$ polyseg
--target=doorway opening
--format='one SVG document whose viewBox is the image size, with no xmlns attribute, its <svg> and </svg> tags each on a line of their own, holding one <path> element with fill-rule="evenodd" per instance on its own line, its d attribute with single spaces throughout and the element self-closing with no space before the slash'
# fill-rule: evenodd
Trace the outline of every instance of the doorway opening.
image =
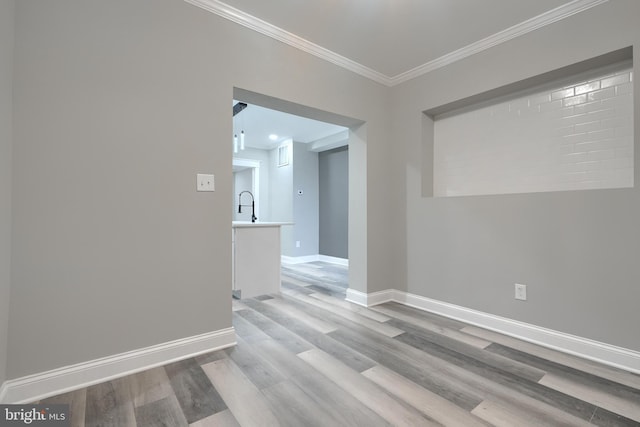
<svg viewBox="0 0 640 427">
<path fill-rule="evenodd" d="M 243 149 L 234 154 L 234 200 L 245 187 L 254 194 L 259 221 L 294 223 L 281 227 L 281 257 L 284 276 L 305 276 L 309 280 L 330 284 L 324 291 L 331 294 L 342 293 L 343 298 L 348 286 L 349 268 L 349 237 L 352 233 L 349 226 L 349 199 L 351 169 L 349 156 L 352 127 L 361 126 L 364 122 L 235 88 L 233 104 L 247 104 L 234 118 L 234 136 L 242 132 L 244 140 Z M 311 129 L 285 129 L 292 123 L 298 126 L 308 125 Z M 289 162 L 280 162 L 283 150 L 288 150 Z M 234 209 L 234 220 L 243 220 Z M 280 124 L 277 117 L 283 118 Z"/>
</svg>

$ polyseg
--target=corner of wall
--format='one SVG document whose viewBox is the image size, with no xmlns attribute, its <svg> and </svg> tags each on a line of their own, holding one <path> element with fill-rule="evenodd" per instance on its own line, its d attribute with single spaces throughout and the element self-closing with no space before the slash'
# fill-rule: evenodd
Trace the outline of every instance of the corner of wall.
<svg viewBox="0 0 640 427">
<path fill-rule="evenodd" d="M 9 310 L 11 275 L 10 265 L 11 261 L 12 205 L 12 155 L 13 135 L 12 131 L 13 113 L 13 72 L 15 0 L 0 0 L 0 68 L 0 139 L 0 402 L 5 391 L 5 381 L 7 377 Z"/>
</svg>

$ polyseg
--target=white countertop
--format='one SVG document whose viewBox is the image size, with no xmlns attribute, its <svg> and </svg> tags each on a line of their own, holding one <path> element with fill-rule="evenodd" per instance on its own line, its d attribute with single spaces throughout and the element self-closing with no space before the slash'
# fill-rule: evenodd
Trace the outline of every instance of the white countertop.
<svg viewBox="0 0 640 427">
<path fill-rule="evenodd" d="M 249 227 L 277 227 L 285 225 L 293 225 L 293 222 L 264 222 L 258 221 L 254 223 L 247 221 L 232 221 L 232 228 Z"/>
</svg>

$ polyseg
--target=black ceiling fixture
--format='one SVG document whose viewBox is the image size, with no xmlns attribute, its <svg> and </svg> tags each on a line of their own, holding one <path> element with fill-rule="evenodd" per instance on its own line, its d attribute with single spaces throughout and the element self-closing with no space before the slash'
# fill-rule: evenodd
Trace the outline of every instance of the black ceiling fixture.
<svg viewBox="0 0 640 427">
<path fill-rule="evenodd" d="M 248 104 L 241 102 L 237 102 L 233 107 L 233 115 L 234 117 L 246 108 Z M 240 137 L 240 150 L 245 150 L 245 135 L 244 130 L 241 130 Z M 234 133 L 233 142 L 233 149 L 234 153 L 238 153 L 238 135 Z M 235 129 L 235 119 L 234 121 L 234 131 Z"/>
<path fill-rule="evenodd" d="M 233 116 L 235 116 L 242 111 L 247 107 L 247 104 L 242 102 L 237 102 L 233 107 Z"/>
</svg>

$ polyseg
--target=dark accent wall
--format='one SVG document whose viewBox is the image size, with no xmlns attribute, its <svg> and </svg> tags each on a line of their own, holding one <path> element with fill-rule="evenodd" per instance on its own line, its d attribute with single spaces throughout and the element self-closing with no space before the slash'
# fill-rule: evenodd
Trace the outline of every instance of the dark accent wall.
<svg viewBox="0 0 640 427">
<path fill-rule="evenodd" d="M 320 233 L 319 242 L 319 253 L 323 255 L 348 259 L 348 146 L 319 153 L 319 229 Z"/>
</svg>

